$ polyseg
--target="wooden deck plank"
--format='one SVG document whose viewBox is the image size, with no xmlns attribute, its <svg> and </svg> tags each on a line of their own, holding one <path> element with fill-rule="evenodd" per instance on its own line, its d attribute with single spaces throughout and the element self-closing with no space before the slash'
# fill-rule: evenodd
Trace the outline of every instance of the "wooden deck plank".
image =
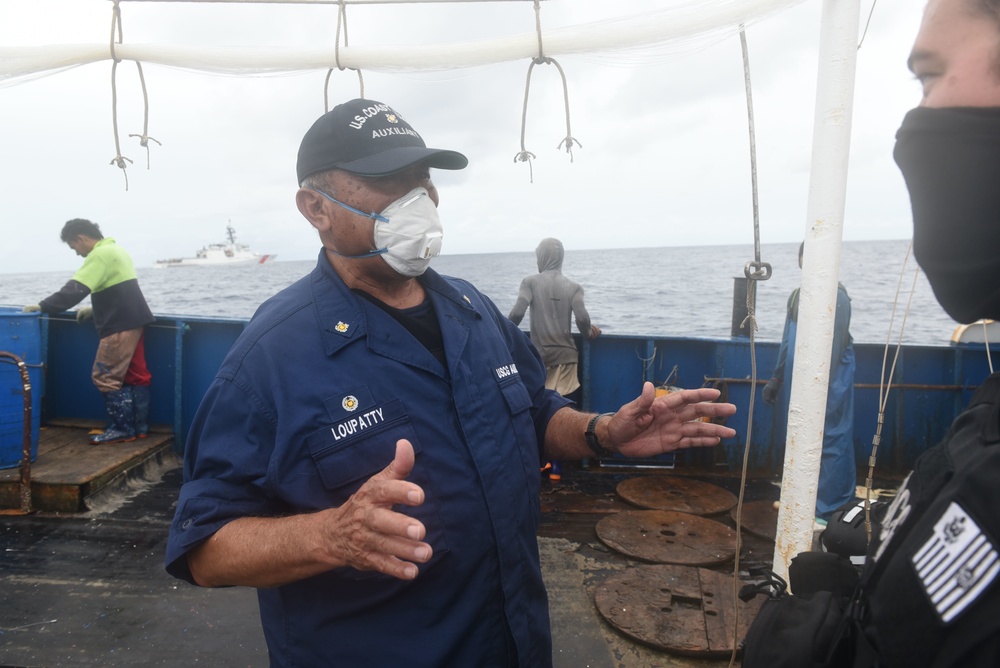
<svg viewBox="0 0 1000 668">
<path fill-rule="evenodd" d="M 86 510 L 86 497 L 101 490 L 128 471 L 140 465 L 173 445 L 173 434 L 151 433 L 149 437 L 126 443 L 91 446 L 88 441 L 88 432 L 91 424 L 78 427 L 50 426 L 40 431 L 37 460 L 31 466 L 32 506 L 34 510 L 58 512 L 80 512 Z M 20 504 L 20 468 L 0 469 L 0 509 L 18 508 Z"/>
</svg>

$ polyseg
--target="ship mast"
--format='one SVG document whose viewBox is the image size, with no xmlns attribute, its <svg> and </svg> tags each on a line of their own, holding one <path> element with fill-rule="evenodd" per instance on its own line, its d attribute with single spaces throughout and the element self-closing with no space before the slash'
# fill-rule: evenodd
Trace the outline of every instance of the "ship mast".
<svg viewBox="0 0 1000 668">
<path fill-rule="evenodd" d="M 791 383 L 786 442 L 773 567 L 774 572 L 787 580 L 789 563 L 797 554 L 813 549 L 814 513 L 821 459 L 834 328 L 852 120 L 859 20 L 859 0 L 823 0 L 812 156 L 798 322 Z"/>
</svg>

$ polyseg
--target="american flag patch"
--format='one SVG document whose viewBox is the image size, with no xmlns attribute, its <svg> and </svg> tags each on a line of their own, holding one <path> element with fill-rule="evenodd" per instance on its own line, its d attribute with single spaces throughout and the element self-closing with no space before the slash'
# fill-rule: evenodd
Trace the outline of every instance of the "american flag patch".
<svg viewBox="0 0 1000 668">
<path fill-rule="evenodd" d="M 992 583 L 1000 570 L 1000 559 L 996 547 L 961 506 L 953 501 L 934 527 L 934 534 L 911 559 L 926 592 L 943 622 L 949 623 L 977 599 L 980 594 Z"/>
</svg>

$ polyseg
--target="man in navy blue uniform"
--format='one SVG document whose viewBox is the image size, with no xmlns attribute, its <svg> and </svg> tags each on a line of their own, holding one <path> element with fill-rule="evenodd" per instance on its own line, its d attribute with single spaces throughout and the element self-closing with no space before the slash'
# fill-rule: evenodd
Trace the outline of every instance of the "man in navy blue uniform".
<svg viewBox="0 0 1000 668">
<path fill-rule="evenodd" d="M 627 456 L 649 456 L 684 447 L 715 445 L 734 430 L 696 419 L 734 414 L 713 389 L 691 390 L 654 399 L 654 387 L 647 382 L 639 397 L 611 415 L 578 413 L 567 400 L 544 388 L 545 369 L 527 337 L 469 282 L 438 275 L 426 265 L 440 250 L 442 231 L 430 168 L 462 169 L 468 161 L 461 153 L 431 148 L 396 111 L 377 101 L 358 99 L 342 104 L 317 120 L 304 136 L 298 155 L 298 209 L 318 232 L 323 245 L 315 271 L 264 303 L 228 355 L 194 419 L 185 454 L 185 476 L 165 558 L 169 573 L 202 586 L 240 585 L 258 587 L 261 616 L 273 666 L 550 666 L 549 619 L 536 541 L 541 458 L 575 459 L 618 451 Z"/>
</svg>

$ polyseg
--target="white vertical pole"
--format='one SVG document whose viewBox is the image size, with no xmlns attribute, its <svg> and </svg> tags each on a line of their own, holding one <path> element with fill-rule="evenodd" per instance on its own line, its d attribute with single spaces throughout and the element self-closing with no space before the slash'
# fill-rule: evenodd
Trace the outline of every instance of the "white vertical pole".
<svg viewBox="0 0 1000 668">
<path fill-rule="evenodd" d="M 788 567 L 793 557 L 812 548 L 815 501 L 820 464 L 835 314 L 847 177 L 859 24 L 859 0 L 823 0 L 812 159 L 803 263 L 785 453 L 773 568 L 777 574 L 787 579 Z"/>
</svg>

